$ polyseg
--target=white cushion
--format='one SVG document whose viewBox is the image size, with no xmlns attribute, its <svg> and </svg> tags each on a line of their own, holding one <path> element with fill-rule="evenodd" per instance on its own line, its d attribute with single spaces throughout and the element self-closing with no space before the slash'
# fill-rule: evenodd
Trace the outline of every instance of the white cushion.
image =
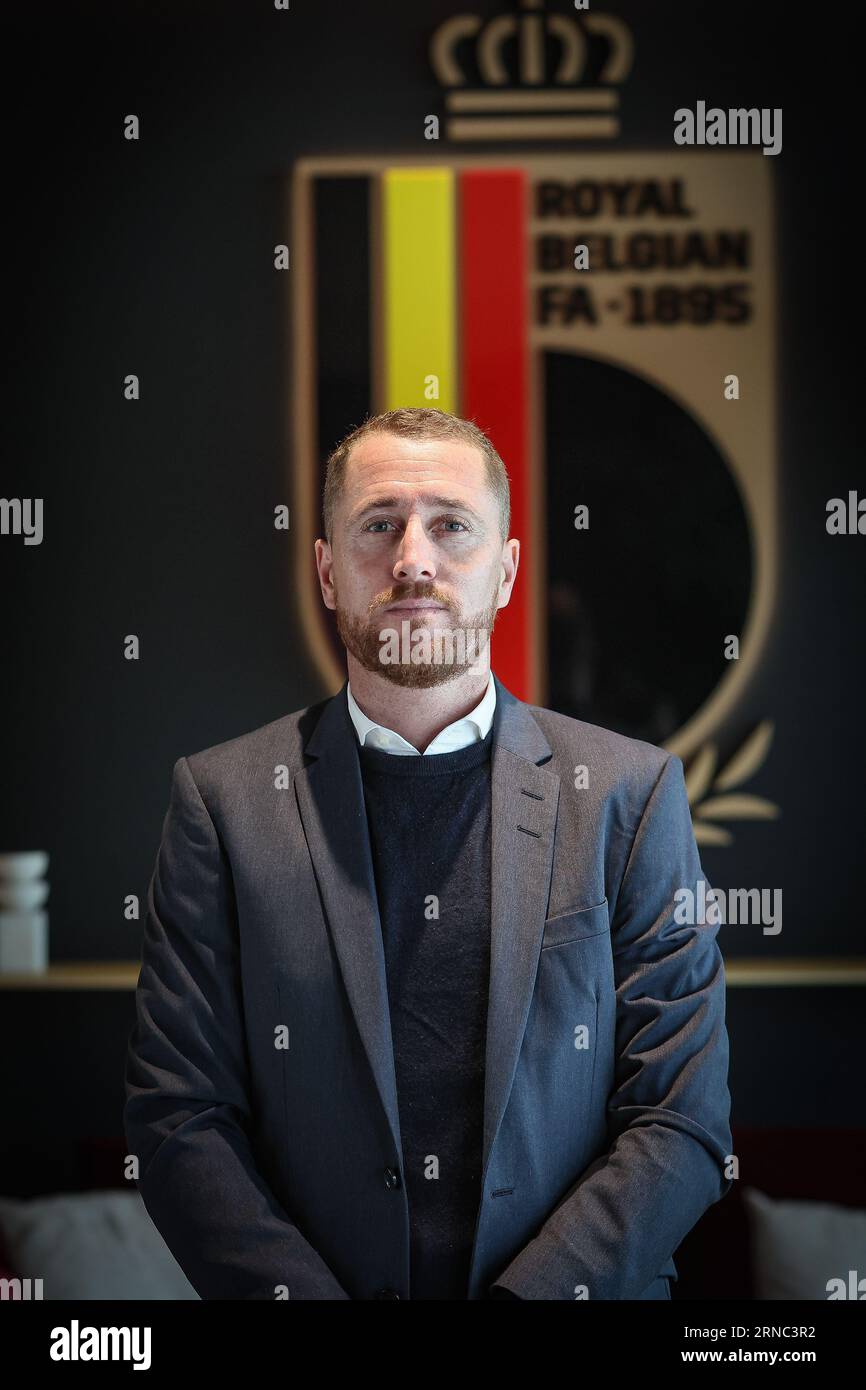
<svg viewBox="0 0 866 1390">
<path fill-rule="evenodd" d="M 42 1297 L 46 1300 L 184 1300 L 199 1298 L 152 1222 L 137 1189 L 65 1193 L 30 1199 L 0 1198 L 0 1224 L 12 1271 L 23 1278 L 42 1279 Z"/>
<path fill-rule="evenodd" d="M 744 1187 L 742 1194 L 750 1228 L 755 1297 L 762 1300 L 827 1300 L 840 1294 L 827 1287 L 830 1280 L 843 1280 L 848 1298 L 849 1271 L 855 1270 L 857 1280 L 866 1280 L 866 1210 L 815 1201 L 773 1199 L 755 1188 Z M 866 1294 L 866 1283 L 860 1295 Z"/>
</svg>

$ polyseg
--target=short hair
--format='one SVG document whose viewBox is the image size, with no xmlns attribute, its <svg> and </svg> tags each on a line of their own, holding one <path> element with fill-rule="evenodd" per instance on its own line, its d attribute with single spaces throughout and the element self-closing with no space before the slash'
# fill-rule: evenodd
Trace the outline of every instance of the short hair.
<svg viewBox="0 0 866 1390">
<path fill-rule="evenodd" d="M 509 538 L 510 518 L 510 489 L 508 475 L 503 461 L 489 438 L 474 422 L 438 409 L 417 407 L 398 409 L 370 416 L 345 436 L 327 459 L 322 504 L 325 535 L 329 546 L 332 542 L 333 523 L 337 502 L 343 488 L 346 469 L 352 449 L 363 438 L 376 433 L 391 434 L 401 438 L 422 439 L 455 439 L 477 448 L 484 459 L 487 483 L 498 504 L 500 533 L 503 542 Z"/>
</svg>

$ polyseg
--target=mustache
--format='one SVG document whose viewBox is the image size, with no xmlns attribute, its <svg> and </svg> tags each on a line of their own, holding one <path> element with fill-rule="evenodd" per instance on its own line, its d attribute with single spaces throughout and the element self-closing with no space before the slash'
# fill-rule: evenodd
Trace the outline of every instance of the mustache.
<svg viewBox="0 0 866 1390">
<path fill-rule="evenodd" d="M 368 610 L 370 617 L 381 609 L 393 604 L 415 599 L 420 600 L 429 600 L 441 604 L 450 611 L 454 611 L 454 603 L 450 596 L 441 592 L 433 582 L 426 582 L 415 586 L 395 586 L 377 595 L 370 604 Z"/>
</svg>

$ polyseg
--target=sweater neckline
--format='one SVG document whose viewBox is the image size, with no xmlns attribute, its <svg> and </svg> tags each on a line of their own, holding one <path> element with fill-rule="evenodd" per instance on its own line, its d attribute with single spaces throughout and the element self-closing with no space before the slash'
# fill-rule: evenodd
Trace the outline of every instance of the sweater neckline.
<svg viewBox="0 0 866 1390">
<path fill-rule="evenodd" d="M 362 771 L 403 776 L 433 776 L 458 773 L 472 770 L 488 760 L 492 754 L 493 726 L 484 738 L 452 751 L 430 754 L 396 754 L 385 750 L 358 744 L 357 749 Z"/>
</svg>

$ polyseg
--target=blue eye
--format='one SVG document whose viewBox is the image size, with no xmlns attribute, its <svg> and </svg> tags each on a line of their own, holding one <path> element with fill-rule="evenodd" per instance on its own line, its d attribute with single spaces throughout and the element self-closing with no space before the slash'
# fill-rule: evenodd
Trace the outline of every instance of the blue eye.
<svg viewBox="0 0 866 1390">
<path fill-rule="evenodd" d="M 380 527 L 386 528 L 392 525 L 391 521 L 385 520 L 368 522 L 362 529 L 366 532 L 376 534 L 381 534 L 384 532 L 375 530 L 375 528 Z M 447 527 L 454 526 L 459 527 L 464 531 L 468 532 L 470 528 L 461 518 L 451 517 L 441 518 L 441 524 Z M 458 534 L 459 532 L 452 531 L 450 534 Z"/>
</svg>

